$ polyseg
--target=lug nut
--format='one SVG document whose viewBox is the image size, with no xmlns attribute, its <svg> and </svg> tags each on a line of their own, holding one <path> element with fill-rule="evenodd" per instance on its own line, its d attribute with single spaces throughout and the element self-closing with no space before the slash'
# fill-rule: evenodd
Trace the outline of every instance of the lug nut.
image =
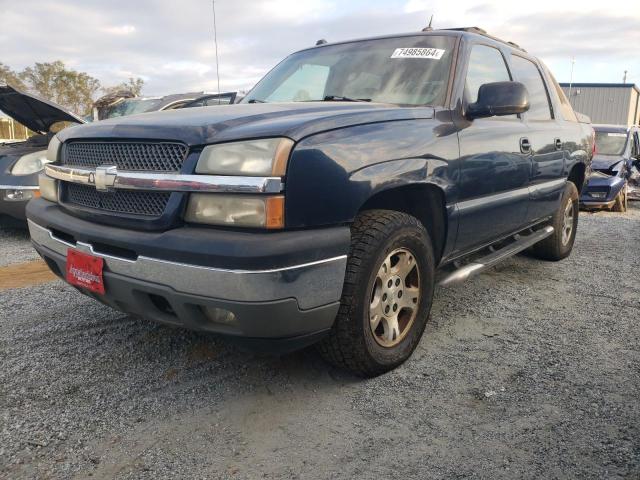
<svg viewBox="0 0 640 480">
<path fill-rule="evenodd" d="M 400 284 L 400 279 L 396 279 L 396 283 L 395 281 L 396 286 L 399 286 Z"/>
<path fill-rule="evenodd" d="M 398 308 L 397 304 L 394 304 L 393 307 L 393 311 L 396 312 L 397 310 L 397 306 Z"/>
<path fill-rule="evenodd" d="M 387 294 L 385 294 L 387 293 L 383 294 L 382 299 L 383 302 L 387 300 Z"/>
</svg>

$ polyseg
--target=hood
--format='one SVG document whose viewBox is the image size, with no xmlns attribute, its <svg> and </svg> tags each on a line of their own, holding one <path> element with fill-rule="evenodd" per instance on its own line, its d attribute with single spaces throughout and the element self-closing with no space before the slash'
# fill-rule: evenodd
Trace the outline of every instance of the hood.
<svg viewBox="0 0 640 480">
<path fill-rule="evenodd" d="M 192 146 L 218 142 L 264 137 L 285 136 L 297 141 L 309 135 L 334 129 L 377 122 L 434 118 L 434 109 L 430 107 L 406 108 L 384 104 L 348 102 L 296 102 L 292 103 L 237 104 L 163 111 L 110 119 L 62 131 L 58 136 L 63 141 L 71 139 L 87 138 L 151 139 L 180 141 Z"/>
<path fill-rule="evenodd" d="M 41 99 L 36 96 L 19 91 L 7 85 L 0 85 L 0 110 L 32 131 L 43 134 L 48 133 L 51 126 L 55 123 L 62 121 L 78 123 L 86 123 L 81 118 L 72 113 L 67 111 L 57 104 Z"/>
<path fill-rule="evenodd" d="M 624 160 L 624 157 L 620 155 L 607 155 L 597 154 L 593 157 L 592 164 L 592 170 L 608 170 L 616 164 Z"/>
</svg>

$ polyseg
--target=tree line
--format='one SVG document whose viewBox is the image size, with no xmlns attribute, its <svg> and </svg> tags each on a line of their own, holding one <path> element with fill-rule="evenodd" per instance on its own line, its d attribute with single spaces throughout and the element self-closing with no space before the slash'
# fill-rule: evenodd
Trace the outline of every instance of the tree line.
<svg viewBox="0 0 640 480">
<path fill-rule="evenodd" d="M 130 78 L 126 81 L 114 86 L 102 86 L 99 80 L 86 73 L 69 68 L 61 60 L 51 62 L 37 63 L 20 71 L 16 71 L 0 62 L 0 84 L 7 84 L 22 91 L 36 95 L 47 100 L 52 101 L 81 116 L 91 113 L 91 107 L 96 98 L 102 95 L 125 89 L 136 95 L 140 95 L 144 84 L 143 78 Z"/>
</svg>

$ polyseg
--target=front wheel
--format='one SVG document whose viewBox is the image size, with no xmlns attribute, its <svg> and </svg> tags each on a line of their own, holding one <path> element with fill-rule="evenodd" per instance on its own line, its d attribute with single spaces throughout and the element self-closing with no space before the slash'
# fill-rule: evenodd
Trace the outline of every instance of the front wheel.
<svg viewBox="0 0 640 480">
<path fill-rule="evenodd" d="M 400 212 L 387 210 L 370 210 L 362 213 L 356 218 L 352 227 L 352 239 L 340 309 L 329 336 L 318 345 L 320 352 L 329 362 L 365 377 L 375 376 L 390 370 L 404 362 L 415 349 L 423 333 L 432 303 L 435 265 L 431 240 L 424 226 L 414 217 Z"/>
<path fill-rule="evenodd" d="M 552 261 L 559 261 L 569 256 L 573 248 L 577 231 L 579 210 L 578 193 L 576 186 L 571 182 L 567 182 L 562 197 L 559 207 L 552 218 L 550 225 L 554 227 L 554 232 L 548 237 L 537 244 L 533 248 L 533 254 L 539 258 Z"/>
</svg>

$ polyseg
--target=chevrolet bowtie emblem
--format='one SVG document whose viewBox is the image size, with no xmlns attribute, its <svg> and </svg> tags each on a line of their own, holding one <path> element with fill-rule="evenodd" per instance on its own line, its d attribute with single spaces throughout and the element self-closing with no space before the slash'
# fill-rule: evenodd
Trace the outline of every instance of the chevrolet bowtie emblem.
<svg viewBox="0 0 640 480">
<path fill-rule="evenodd" d="M 89 176 L 89 183 L 93 183 L 98 191 L 107 191 L 114 186 L 117 176 L 117 166 L 100 166 L 96 168 L 95 173 L 91 173 Z"/>
</svg>

